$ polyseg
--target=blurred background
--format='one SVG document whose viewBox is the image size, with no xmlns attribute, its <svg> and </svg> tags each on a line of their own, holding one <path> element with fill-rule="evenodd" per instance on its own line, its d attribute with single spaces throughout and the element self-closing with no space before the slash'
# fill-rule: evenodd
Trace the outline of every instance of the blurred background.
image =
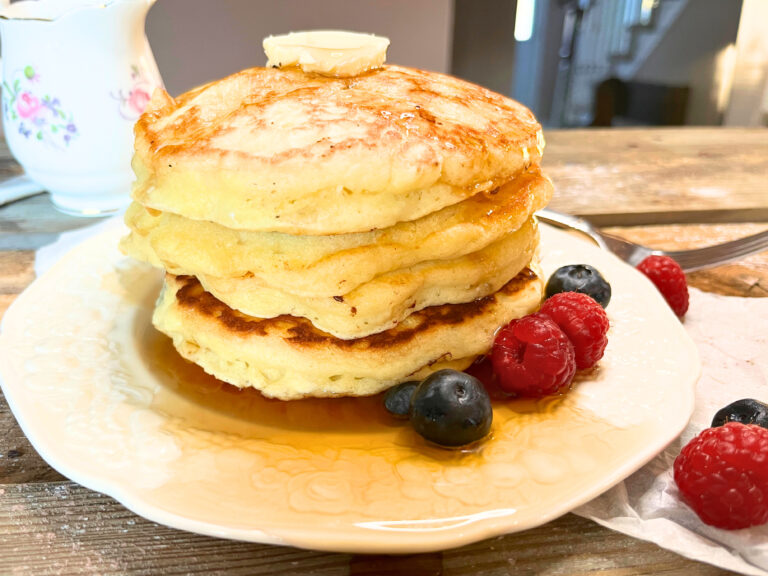
<svg viewBox="0 0 768 576">
<path fill-rule="evenodd" d="M 391 38 L 388 62 L 451 73 L 515 98 L 530 107 L 546 127 L 656 125 L 703 125 L 768 126 L 768 0 L 249 0 L 158 0 L 148 15 L 147 33 L 167 88 L 174 95 L 237 70 L 266 63 L 260 42 L 267 35 L 312 28 L 334 28 L 376 33 Z"/>
</svg>

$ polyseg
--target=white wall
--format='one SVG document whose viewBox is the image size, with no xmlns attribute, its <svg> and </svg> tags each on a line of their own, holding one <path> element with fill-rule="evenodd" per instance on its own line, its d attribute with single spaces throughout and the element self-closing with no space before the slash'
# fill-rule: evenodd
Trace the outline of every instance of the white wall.
<svg viewBox="0 0 768 576">
<path fill-rule="evenodd" d="M 765 27 L 768 22 L 768 2 L 764 0 L 744 0 L 744 2 L 737 40 L 735 44 L 731 91 L 724 122 L 727 125 L 755 126 L 768 125 L 768 34 Z"/>
<path fill-rule="evenodd" d="M 646 82 L 675 85 L 689 85 L 690 91 L 686 124 L 694 125 L 714 125 L 722 123 L 722 110 L 718 109 L 719 86 L 718 57 L 725 48 L 735 41 L 739 23 L 742 0 L 690 0 L 654 51 L 636 73 L 635 79 Z"/>
<path fill-rule="evenodd" d="M 482 85 L 500 93 L 509 94 L 515 59 L 515 47 L 514 30 L 516 2 L 508 0 L 454 0 L 454 20 L 451 74 Z"/>
<path fill-rule="evenodd" d="M 445 72 L 450 70 L 453 17 L 453 0 L 158 0 L 148 15 L 147 34 L 168 91 L 174 96 L 195 86 L 248 67 L 264 65 L 266 60 L 260 43 L 265 36 L 306 29 L 346 29 L 383 35 L 391 39 L 388 62 Z"/>
</svg>

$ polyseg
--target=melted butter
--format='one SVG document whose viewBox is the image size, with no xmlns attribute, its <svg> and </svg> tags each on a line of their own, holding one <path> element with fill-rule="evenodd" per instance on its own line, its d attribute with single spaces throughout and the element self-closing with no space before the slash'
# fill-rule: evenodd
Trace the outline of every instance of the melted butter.
<svg viewBox="0 0 768 576">
<path fill-rule="evenodd" d="M 300 526 L 302 546 L 332 547 L 339 538 L 374 539 L 378 530 L 418 531 L 422 540 L 433 530 L 437 539 L 441 530 L 500 516 L 513 516 L 515 523 L 533 522 L 548 508 L 578 496 L 580 491 L 603 480 L 627 452 L 635 452 L 643 446 L 644 427 L 621 429 L 577 406 L 572 395 L 535 401 L 495 401 L 491 436 L 467 450 L 447 450 L 426 443 L 404 422 L 391 418 L 383 408 L 381 397 L 304 400 L 289 402 L 266 399 L 254 390 L 240 390 L 219 381 L 177 355 L 169 339 L 151 329 L 143 336 L 139 351 L 159 383 L 151 409 L 168 415 L 164 431 L 175 438 L 183 456 L 172 463 L 174 477 L 189 480 L 154 489 L 147 497 L 166 509 L 188 509 L 193 501 L 195 518 L 217 522 L 226 521 L 230 527 L 264 530 L 289 542 Z"/>
<path fill-rule="evenodd" d="M 284 35 L 266 37 L 263 42 L 263 48 L 268 58 L 267 67 L 291 67 L 296 66 L 307 72 L 338 77 L 351 77 L 381 67 L 386 60 L 386 52 L 390 41 L 386 38 L 368 34 L 329 30 L 295 32 Z"/>
</svg>

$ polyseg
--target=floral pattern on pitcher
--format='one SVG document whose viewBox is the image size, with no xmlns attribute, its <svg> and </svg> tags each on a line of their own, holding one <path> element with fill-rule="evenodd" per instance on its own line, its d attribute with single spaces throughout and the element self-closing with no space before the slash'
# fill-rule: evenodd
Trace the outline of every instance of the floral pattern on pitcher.
<svg viewBox="0 0 768 576">
<path fill-rule="evenodd" d="M 36 140 L 53 147 L 62 149 L 68 147 L 73 139 L 77 137 L 79 133 L 72 114 L 64 110 L 59 99 L 46 94 L 41 95 L 40 75 L 29 65 L 14 74 L 12 80 L 3 82 L 2 100 L 3 114 L 7 129 L 14 129 L 28 140 Z"/>
<path fill-rule="evenodd" d="M 138 66 L 134 65 L 131 68 L 131 80 L 132 86 L 127 90 L 122 90 L 112 94 L 113 98 L 117 99 L 120 103 L 119 113 L 124 119 L 134 121 L 143 113 L 151 97 L 151 93 L 154 86 L 146 77 L 143 71 Z"/>
</svg>

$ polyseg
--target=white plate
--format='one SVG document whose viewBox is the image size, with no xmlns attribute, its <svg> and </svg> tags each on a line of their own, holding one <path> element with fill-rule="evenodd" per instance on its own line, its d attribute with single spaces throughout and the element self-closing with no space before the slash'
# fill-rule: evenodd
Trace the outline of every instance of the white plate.
<svg viewBox="0 0 768 576">
<path fill-rule="evenodd" d="M 82 485 L 111 496 L 145 518 L 180 529 L 227 538 L 346 552 L 403 553 L 443 549 L 540 525 L 592 499 L 642 466 L 678 435 L 690 418 L 700 365 L 694 344 L 651 284 L 635 270 L 578 238 L 542 226 L 542 265 L 547 274 L 565 263 L 589 263 L 600 269 L 612 284 L 614 297 L 607 310 L 612 324 L 606 356 L 595 370 L 578 377 L 573 390 L 563 397 L 535 402 L 496 403 L 492 437 L 472 452 L 453 452 L 426 446 L 410 429 L 387 418 L 376 399 L 283 403 L 223 385 L 178 359 L 166 339 L 155 332 L 149 320 L 161 273 L 120 255 L 116 247 L 122 228 L 110 229 L 78 246 L 25 291 L 5 314 L 0 335 L 0 371 L 4 393 L 23 430 L 41 455 L 56 469 Z"/>
</svg>

